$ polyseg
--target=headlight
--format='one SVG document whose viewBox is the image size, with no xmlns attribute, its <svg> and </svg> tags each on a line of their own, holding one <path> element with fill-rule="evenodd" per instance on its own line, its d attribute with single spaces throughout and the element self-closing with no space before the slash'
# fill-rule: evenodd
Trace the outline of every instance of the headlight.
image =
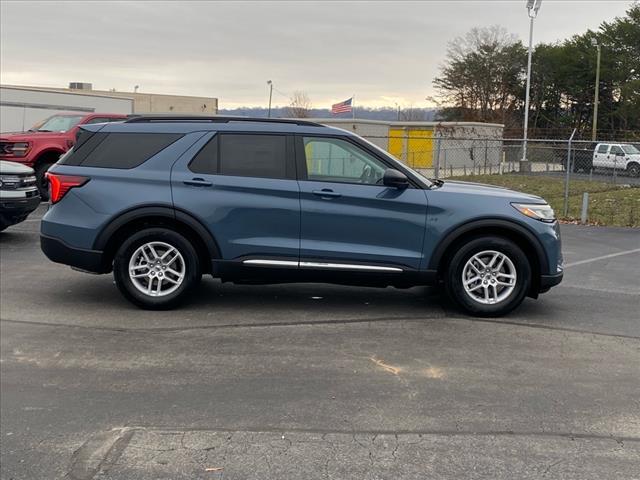
<svg viewBox="0 0 640 480">
<path fill-rule="evenodd" d="M 547 223 L 553 223 L 556 219 L 555 214 L 552 208 L 547 204 L 522 204 L 512 203 L 513 207 L 523 214 L 531 218 Z"/>
</svg>

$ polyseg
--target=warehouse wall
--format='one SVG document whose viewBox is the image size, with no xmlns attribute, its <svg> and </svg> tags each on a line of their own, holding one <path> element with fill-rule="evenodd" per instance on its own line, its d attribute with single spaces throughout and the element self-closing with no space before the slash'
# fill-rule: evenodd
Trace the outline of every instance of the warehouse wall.
<svg viewBox="0 0 640 480">
<path fill-rule="evenodd" d="M 390 122 L 360 119 L 311 119 L 323 124 L 355 132 L 384 149 L 411 167 L 419 169 L 433 169 L 439 159 L 441 167 L 445 165 L 466 166 L 470 167 L 485 161 L 495 164 L 499 163 L 502 148 L 503 125 L 471 122 Z"/>
<path fill-rule="evenodd" d="M 133 99 L 69 93 L 4 86 L 0 86 L 0 132 L 25 131 L 38 122 L 57 113 L 71 112 L 88 113 L 93 112 L 129 114 L 133 112 Z"/>
</svg>

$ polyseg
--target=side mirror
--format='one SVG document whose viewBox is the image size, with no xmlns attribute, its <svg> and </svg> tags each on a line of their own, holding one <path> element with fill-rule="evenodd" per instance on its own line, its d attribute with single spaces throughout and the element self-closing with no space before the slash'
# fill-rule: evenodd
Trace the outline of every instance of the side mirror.
<svg viewBox="0 0 640 480">
<path fill-rule="evenodd" d="M 383 177 L 383 184 L 386 186 L 395 188 L 400 189 L 405 189 L 409 186 L 409 182 L 407 176 L 403 173 L 395 169 L 388 168 L 390 169 L 385 170 Z"/>
<path fill-rule="evenodd" d="M 623 152 L 617 152 L 616 151 L 615 156 L 620 156 L 624 157 L 625 155 L 625 153 Z"/>
</svg>

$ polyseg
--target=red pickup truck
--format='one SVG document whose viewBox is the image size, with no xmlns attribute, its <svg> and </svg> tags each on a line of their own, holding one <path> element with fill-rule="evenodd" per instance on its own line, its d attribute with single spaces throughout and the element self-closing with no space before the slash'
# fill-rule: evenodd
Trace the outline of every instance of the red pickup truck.
<svg viewBox="0 0 640 480">
<path fill-rule="evenodd" d="M 35 125 L 26 132 L 0 134 L 0 160 L 13 161 L 29 166 L 35 170 L 38 189 L 43 200 L 48 200 L 48 187 L 45 173 L 54 162 L 74 145 L 79 125 L 118 121 L 122 121 L 128 117 L 122 114 L 84 113 L 64 113 L 51 116 Z"/>
</svg>

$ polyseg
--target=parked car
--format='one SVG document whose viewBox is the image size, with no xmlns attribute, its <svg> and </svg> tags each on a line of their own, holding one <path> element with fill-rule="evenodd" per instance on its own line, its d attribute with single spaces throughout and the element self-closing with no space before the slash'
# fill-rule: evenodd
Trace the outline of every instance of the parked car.
<svg viewBox="0 0 640 480">
<path fill-rule="evenodd" d="M 617 143 L 599 143 L 596 148 L 593 155 L 593 164 L 594 168 L 599 168 L 621 170 L 625 171 L 630 175 L 634 177 L 640 176 L 640 149 L 631 144 Z"/>
<path fill-rule="evenodd" d="M 572 145 L 571 154 L 571 168 L 573 172 L 590 172 L 593 168 L 593 155 L 595 147 L 595 143 L 585 143 L 577 142 Z M 561 163 L 566 171 L 567 166 L 568 150 L 566 143 L 562 144 L 558 144 L 554 146 L 554 155 L 557 161 Z"/>
<path fill-rule="evenodd" d="M 443 285 L 454 302 L 473 315 L 502 315 L 516 308 L 526 296 L 536 297 L 561 281 L 563 274 L 559 227 L 552 209 L 542 198 L 501 188 L 471 183 L 426 179 L 379 148 L 353 133 L 307 121 L 209 117 L 141 117 L 121 123 L 83 126 L 74 149 L 49 170 L 52 204 L 41 223 L 41 248 L 51 260 L 94 273 L 113 272 L 117 286 L 128 300 L 146 309 L 172 308 L 185 299 L 205 272 L 225 281 L 250 284 L 306 281 L 379 286 Z"/>
<path fill-rule="evenodd" d="M 13 162 L 0 161 L 0 232 L 10 226 L 24 221 L 32 211 L 36 209 L 40 202 L 36 181 L 33 169 Z"/>
<path fill-rule="evenodd" d="M 117 121 L 123 121 L 128 116 L 120 114 L 82 113 L 55 114 L 40 122 L 27 131 L 18 133 L 0 133 L 0 160 L 11 161 L 21 163 L 34 169 L 38 184 L 39 193 L 43 200 L 48 200 L 48 188 L 45 173 L 53 163 L 75 143 L 76 135 L 80 125 Z"/>
</svg>

